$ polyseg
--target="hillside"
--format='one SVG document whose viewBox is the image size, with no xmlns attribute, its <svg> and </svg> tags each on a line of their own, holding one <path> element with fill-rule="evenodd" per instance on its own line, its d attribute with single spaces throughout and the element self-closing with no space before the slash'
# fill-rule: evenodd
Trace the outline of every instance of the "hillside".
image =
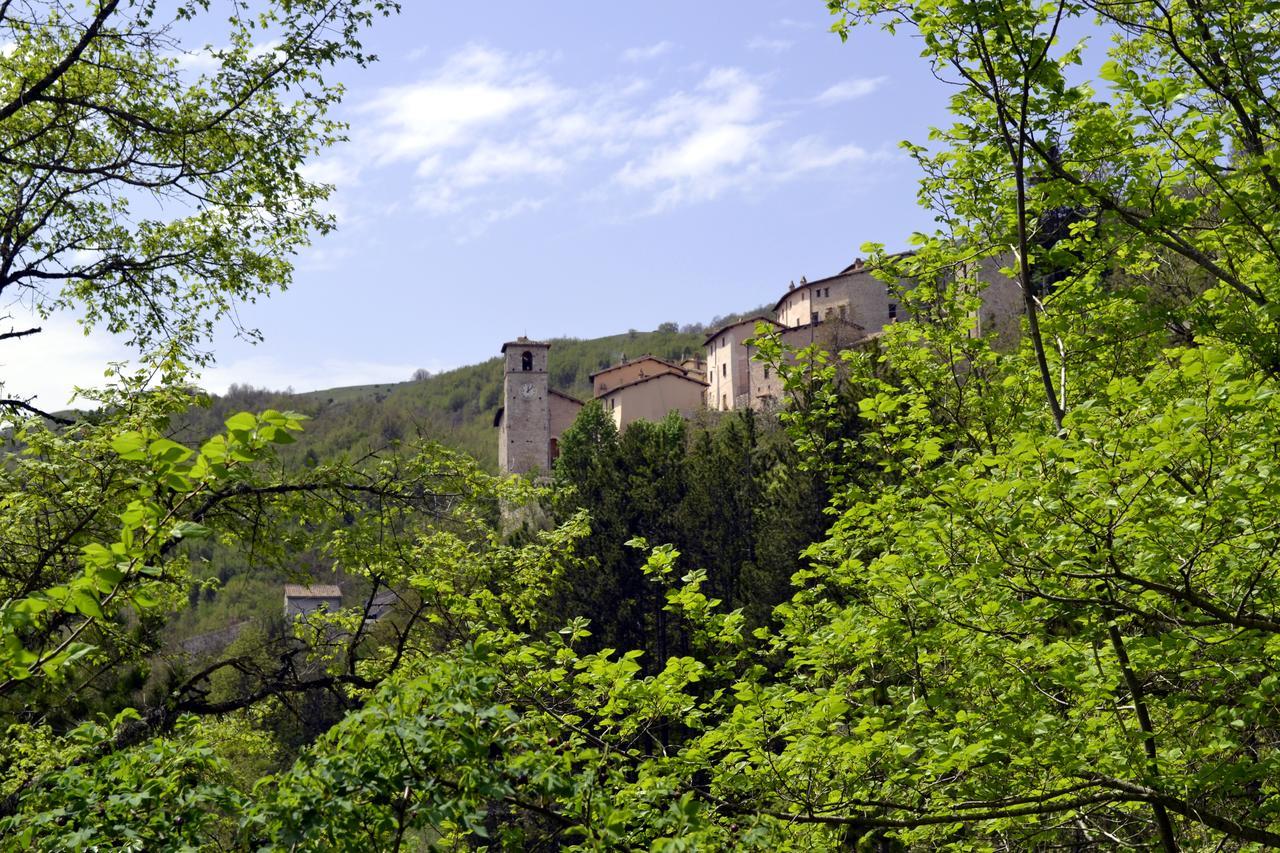
<svg viewBox="0 0 1280 853">
<path fill-rule="evenodd" d="M 193 410 L 186 422 L 180 425 L 180 433 L 193 440 L 214 430 L 234 411 L 285 407 L 311 416 L 303 440 L 287 449 L 293 456 L 327 459 L 343 453 L 359 454 L 393 441 L 420 438 L 437 441 L 472 455 L 488 470 L 497 471 L 497 443 L 492 418 L 500 404 L 502 389 L 501 359 L 496 355 L 485 362 L 398 383 L 352 386 L 292 394 L 234 385 L 228 394 L 216 397 L 209 408 Z M 619 360 L 647 353 L 673 361 L 701 351 L 706 328 L 699 324 L 678 328 L 673 322 L 650 332 L 634 331 L 596 339 L 552 338 L 549 365 L 551 387 L 585 399 L 591 395 L 589 374 Z M 721 323 L 739 315 L 715 319 Z M 494 339 L 495 353 L 502 342 Z"/>
</svg>

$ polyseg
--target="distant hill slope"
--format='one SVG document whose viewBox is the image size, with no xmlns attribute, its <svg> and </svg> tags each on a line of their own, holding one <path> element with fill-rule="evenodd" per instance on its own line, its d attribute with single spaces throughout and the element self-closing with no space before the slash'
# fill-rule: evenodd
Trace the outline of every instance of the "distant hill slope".
<svg viewBox="0 0 1280 853">
<path fill-rule="evenodd" d="M 484 362 L 405 382 L 345 387 L 291 394 L 235 385 L 228 394 L 214 398 L 211 408 L 193 410 L 179 429 L 183 437 L 193 441 L 212 433 L 234 411 L 285 407 L 311 416 L 300 443 L 287 447 L 290 455 L 324 460 L 344 453 L 358 455 L 396 440 L 430 439 L 473 455 L 488 470 L 497 471 L 497 434 L 491 423 L 502 395 L 502 361 L 497 356 Z M 589 374 L 620 360 L 648 353 L 671 361 L 702 352 L 705 332 L 701 324 L 677 329 L 674 324 L 667 324 L 653 332 L 631 332 L 595 339 L 553 338 L 549 358 L 550 386 L 587 400 L 591 395 Z M 495 352 L 502 341 L 494 340 Z M 737 315 L 715 321 L 734 319 Z"/>
</svg>

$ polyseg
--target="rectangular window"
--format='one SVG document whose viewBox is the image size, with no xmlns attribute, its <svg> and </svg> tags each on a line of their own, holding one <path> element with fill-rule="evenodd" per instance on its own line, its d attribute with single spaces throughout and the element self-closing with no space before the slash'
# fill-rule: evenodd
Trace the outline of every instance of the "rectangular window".
<svg viewBox="0 0 1280 853">
<path fill-rule="evenodd" d="M 721 365 L 722 369 L 722 376 L 727 376 L 727 363 Z"/>
<path fill-rule="evenodd" d="M 728 410 L 727 399 L 727 395 L 722 395 L 722 409 Z"/>
<path fill-rule="evenodd" d="M 766 365 L 763 369 L 763 375 L 766 380 L 770 377 L 770 368 Z"/>
<path fill-rule="evenodd" d="M 896 303 L 889 303 L 888 308 L 888 316 L 890 320 L 894 320 L 897 316 L 897 311 L 898 307 Z"/>
<path fill-rule="evenodd" d="M 811 312 L 811 323 L 817 323 L 819 319 L 819 314 L 815 311 L 816 312 Z"/>
</svg>

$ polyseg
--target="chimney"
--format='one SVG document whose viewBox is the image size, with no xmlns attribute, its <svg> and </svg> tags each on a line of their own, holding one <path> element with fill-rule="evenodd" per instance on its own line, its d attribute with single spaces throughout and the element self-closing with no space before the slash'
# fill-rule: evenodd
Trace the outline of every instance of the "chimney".
<svg viewBox="0 0 1280 853">
<path fill-rule="evenodd" d="M 792 280 L 789 284 L 789 291 L 793 291 L 794 290 L 796 285 L 795 284 L 794 280 Z"/>
<path fill-rule="evenodd" d="M 806 277 L 802 275 L 800 281 L 800 283 L 803 287 L 803 285 L 807 284 L 807 279 Z"/>
</svg>

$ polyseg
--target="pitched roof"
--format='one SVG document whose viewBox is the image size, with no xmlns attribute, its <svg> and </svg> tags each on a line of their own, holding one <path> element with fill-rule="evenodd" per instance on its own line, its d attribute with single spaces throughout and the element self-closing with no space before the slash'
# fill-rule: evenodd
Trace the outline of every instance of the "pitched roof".
<svg viewBox="0 0 1280 853">
<path fill-rule="evenodd" d="M 556 396 L 581 406 L 586 405 L 583 401 L 564 392 L 559 391 L 555 389 L 549 389 L 549 394 Z M 492 425 L 494 428 L 499 427 L 506 407 L 499 407 L 494 414 Z"/>
<path fill-rule="evenodd" d="M 523 336 L 522 336 L 513 341 L 506 342 L 502 345 L 501 352 L 505 354 L 508 347 L 519 347 L 524 346 L 545 347 L 550 348 L 551 344 L 547 342 L 543 342 L 535 341 Z"/>
<path fill-rule="evenodd" d="M 566 393 L 553 388 L 549 390 L 549 394 L 556 396 L 580 405 L 585 405 L 584 401 Z"/>
<path fill-rule="evenodd" d="M 865 263 L 858 257 L 853 263 L 846 267 L 837 274 L 813 281 L 809 281 L 790 289 L 775 303 L 774 309 L 775 313 L 787 298 L 793 294 L 814 285 L 830 282 L 836 279 L 857 274 L 871 273 L 876 268 Z M 915 254 L 914 250 L 903 250 L 905 251 L 887 254 L 886 258 L 906 257 Z"/>
<path fill-rule="evenodd" d="M 681 366 L 649 354 L 645 354 L 636 358 L 625 360 L 615 365 L 610 366 L 589 374 L 590 379 L 602 374 L 644 361 L 654 361 L 683 372 L 685 369 Z"/>
<path fill-rule="evenodd" d="M 661 373 L 640 378 L 614 387 L 598 395 L 598 399 L 602 399 L 612 395 L 617 392 L 647 382 L 659 379 L 670 378 L 693 383 L 705 387 L 709 387 L 710 383 L 681 373 Z"/>
<path fill-rule="evenodd" d="M 774 308 L 775 312 L 779 310 L 784 302 L 790 297 L 813 286 L 831 282 L 838 279 L 871 272 L 872 268 L 855 264 L 848 267 L 834 275 L 801 284 L 783 294 L 775 304 Z"/>
<path fill-rule="evenodd" d="M 762 322 L 770 323 L 776 326 L 782 327 L 782 324 L 770 317 L 762 315 L 757 315 L 752 317 L 741 319 L 724 325 L 712 333 L 704 340 L 703 345 L 705 346 L 725 332 L 738 326 L 750 323 L 752 324 Z"/>
<path fill-rule="evenodd" d="M 292 584 L 284 584 L 284 593 L 286 598 L 341 598 L 342 593 L 340 587 L 334 584 L 309 586 Z"/>
</svg>

